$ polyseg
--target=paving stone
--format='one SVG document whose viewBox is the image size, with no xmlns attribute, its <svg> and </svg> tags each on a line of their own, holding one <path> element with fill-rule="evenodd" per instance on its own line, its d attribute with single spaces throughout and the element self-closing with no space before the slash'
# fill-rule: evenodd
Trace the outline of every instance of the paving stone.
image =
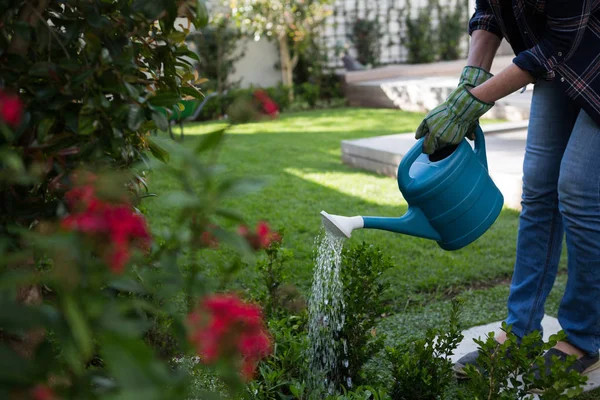
<svg viewBox="0 0 600 400">
<path fill-rule="evenodd" d="M 477 345 L 472 339 L 485 339 L 490 332 L 498 332 L 500 329 L 502 321 L 498 321 L 488 324 L 474 327 L 467 330 L 463 331 L 464 339 L 458 347 L 451 359 L 454 362 L 469 352 L 477 350 Z M 546 315 L 545 315 L 542 321 L 542 325 L 544 333 L 544 340 L 548 340 L 551 335 L 556 333 L 561 330 L 560 324 L 556 318 Z M 596 370 L 588 375 L 588 381 L 584 389 L 586 391 L 592 390 L 600 387 L 600 370 Z M 536 396 L 531 398 L 539 398 Z"/>
</svg>

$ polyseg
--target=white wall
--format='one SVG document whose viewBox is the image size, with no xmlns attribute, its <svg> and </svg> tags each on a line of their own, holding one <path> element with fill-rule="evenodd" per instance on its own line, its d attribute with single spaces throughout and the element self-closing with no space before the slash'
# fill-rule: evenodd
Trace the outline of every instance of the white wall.
<svg viewBox="0 0 600 400">
<path fill-rule="evenodd" d="M 279 59 L 279 54 L 274 42 L 270 41 L 265 38 L 261 38 L 258 42 L 249 39 L 243 40 L 240 44 L 245 50 L 245 56 L 235 64 L 235 72 L 232 77 L 232 80 L 242 79 L 241 84 L 242 87 L 256 86 L 267 87 L 274 86 L 281 82 L 281 70 L 274 68 Z"/>
</svg>

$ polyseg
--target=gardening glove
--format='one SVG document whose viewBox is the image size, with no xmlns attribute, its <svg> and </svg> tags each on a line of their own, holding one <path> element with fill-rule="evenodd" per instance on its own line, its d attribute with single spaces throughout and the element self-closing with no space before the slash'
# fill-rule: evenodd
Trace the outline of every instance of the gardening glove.
<svg viewBox="0 0 600 400">
<path fill-rule="evenodd" d="M 467 83 L 473 86 L 478 86 L 494 76 L 484 69 L 479 67 L 469 66 L 464 67 L 461 75 L 459 84 Z"/>
<path fill-rule="evenodd" d="M 416 140 L 425 137 L 423 145 L 423 153 L 430 154 L 448 145 L 459 144 L 465 136 L 472 138 L 474 137 L 477 123 L 479 118 L 493 107 L 494 103 L 484 103 L 478 99 L 469 92 L 474 86 L 467 83 L 463 83 L 458 86 L 449 96 L 444 103 L 430 111 L 418 128 L 416 132 Z"/>
</svg>

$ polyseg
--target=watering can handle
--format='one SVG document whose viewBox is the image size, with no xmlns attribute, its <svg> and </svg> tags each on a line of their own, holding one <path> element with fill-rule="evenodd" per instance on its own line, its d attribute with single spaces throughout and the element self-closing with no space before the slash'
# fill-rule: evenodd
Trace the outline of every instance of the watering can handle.
<svg viewBox="0 0 600 400">
<path fill-rule="evenodd" d="M 411 180 L 409 173 L 410 167 L 418 157 L 422 154 L 422 150 L 424 138 L 420 138 L 414 146 L 406 153 L 402 159 L 398 168 L 398 182 L 401 187 L 407 187 Z"/>
<path fill-rule="evenodd" d="M 411 166 L 422 153 L 422 150 L 424 138 L 420 138 L 417 142 L 406 154 L 402 159 L 398 169 L 398 182 L 401 187 L 407 187 L 411 180 L 409 173 Z M 475 134 L 475 149 L 474 151 L 480 162 L 487 171 L 488 168 L 485 143 L 484 134 L 479 124 L 477 124 Z"/>
<path fill-rule="evenodd" d="M 487 171 L 488 168 L 485 143 L 484 134 L 479 124 L 477 124 L 475 134 L 475 153 L 478 157 L 480 162 L 484 167 Z"/>
</svg>

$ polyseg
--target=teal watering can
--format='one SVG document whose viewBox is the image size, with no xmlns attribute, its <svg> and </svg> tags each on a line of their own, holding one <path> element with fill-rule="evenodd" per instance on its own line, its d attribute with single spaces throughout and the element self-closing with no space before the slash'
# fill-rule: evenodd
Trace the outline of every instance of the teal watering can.
<svg viewBox="0 0 600 400">
<path fill-rule="evenodd" d="M 397 177 L 399 189 L 409 206 L 405 215 L 396 218 L 384 217 L 345 217 L 321 212 L 323 222 L 327 230 L 337 236 L 350 237 L 353 230 L 360 228 L 384 230 L 434 240 L 445 250 L 457 250 L 466 246 L 484 234 L 495 221 L 499 215 L 504 203 L 503 196 L 488 174 L 484 136 L 481 128 L 477 125 L 474 151 L 465 138 L 458 146 L 446 147 L 430 156 L 422 152 L 423 139 L 419 139 L 403 158 L 399 166 Z"/>
</svg>

